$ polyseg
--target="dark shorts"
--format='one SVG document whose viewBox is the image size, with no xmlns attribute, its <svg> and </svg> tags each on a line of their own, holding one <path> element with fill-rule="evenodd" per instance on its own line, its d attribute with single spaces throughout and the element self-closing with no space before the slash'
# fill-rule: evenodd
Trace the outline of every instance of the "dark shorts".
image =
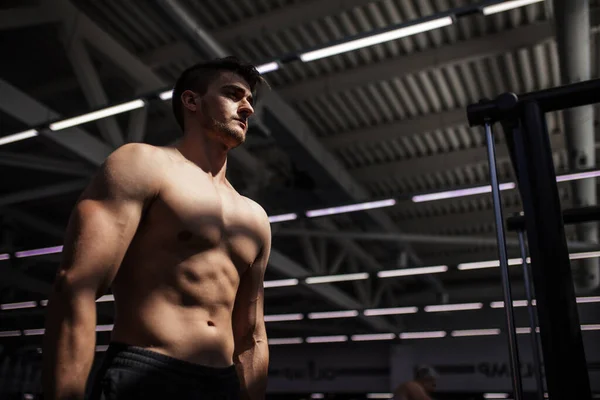
<svg viewBox="0 0 600 400">
<path fill-rule="evenodd" d="M 117 343 L 112 343 L 107 350 L 102 365 L 96 374 L 91 392 L 91 400 L 152 399 L 179 399 L 183 400 L 202 399 L 211 399 L 232 400 L 239 399 L 240 383 L 234 366 L 223 368 L 214 368 L 195 364 L 163 355 L 143 348 Z"/>
</svg>

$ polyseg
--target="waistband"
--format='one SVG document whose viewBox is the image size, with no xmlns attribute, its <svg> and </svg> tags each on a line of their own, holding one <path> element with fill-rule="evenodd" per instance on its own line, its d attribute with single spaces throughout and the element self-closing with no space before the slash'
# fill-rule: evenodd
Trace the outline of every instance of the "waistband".
<svg viewBox="0 0 600 400">
<path fill-rule="evenodd" d="M 107 350 L 104 364 L 107 369 L 118 368 L 133 370 L 137 372 L 161 375 L 179 380 L 217 380 L 221 383 L 230 383 L 235 384 L 239 383 L 235 365 L 224 367 L 212 367 L 196 364 L 161 354 L 144 348 L 116 342 L 111 342 Z"/>
</svg>

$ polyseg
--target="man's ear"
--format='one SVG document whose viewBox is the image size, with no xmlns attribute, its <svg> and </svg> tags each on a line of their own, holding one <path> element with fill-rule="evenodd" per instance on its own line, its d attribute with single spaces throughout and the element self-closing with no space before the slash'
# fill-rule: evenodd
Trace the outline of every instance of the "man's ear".
<svg viewBox="0 0 600 400">
<path fill-rule="evenodd" d="M 197 103 L 198 99 L 199 101 L 198 94 L 190 90 L 185 90 L 181 95 L 181 100 L 184 107 L 189 110 L 193 112 L 196 111 L 197 107 L 198 107 Z"/>
</svg>

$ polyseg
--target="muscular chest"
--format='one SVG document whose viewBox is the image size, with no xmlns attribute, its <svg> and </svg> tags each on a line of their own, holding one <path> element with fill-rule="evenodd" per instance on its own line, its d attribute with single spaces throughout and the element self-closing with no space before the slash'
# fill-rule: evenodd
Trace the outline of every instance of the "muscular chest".
<svg viewBox="0 0 600 400">
<path fill-rule="evenodd" d="M 190 179 L 186 182 L 196 182 L 196 184 L 185 184 L 179 180 L 171 182 L 164 187 L 159 196 L 150 207 L 147 218 L 154 226 L 158 225 L 162 241 L 166 245 L 171 246 L 191 256 L 213 250 L 219 250 L 226 253 L 239 268 L 250 265 L 254 262 L 262 246 L 262 242 L 257 231 L 255 217 L 250 210 L 246 200 L 233 192 L 217 190 L 213 184 L 202 179 Z"/>
</svg>

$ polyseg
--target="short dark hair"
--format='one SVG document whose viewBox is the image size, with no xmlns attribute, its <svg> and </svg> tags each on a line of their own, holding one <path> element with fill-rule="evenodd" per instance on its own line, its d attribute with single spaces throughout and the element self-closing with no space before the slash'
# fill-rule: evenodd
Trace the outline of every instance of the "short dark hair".
<svg viewBox="0 0 600 400">
<path fill-rule="evenodd" d="M 250 87 L 255 103 L 257 99 L 259 89 L 267 83 L 254 66 L 243 62 L 232 56 L 215 59 L 210 61 L 196 64 L 183 71 L 174 86 L 172 100 L 172 109 L 177 122 L 182 129 L 184 128 L 184 119 L 183 106 L 180 99 L 182 94 L 185 90 L 192 90 L 197 91 L 201 94 L 206 93 L 209 85 L 218 78 L 219 74 L 224 71 L 230 71 L 236 73 L 246 80 Z"/>
</svg>

